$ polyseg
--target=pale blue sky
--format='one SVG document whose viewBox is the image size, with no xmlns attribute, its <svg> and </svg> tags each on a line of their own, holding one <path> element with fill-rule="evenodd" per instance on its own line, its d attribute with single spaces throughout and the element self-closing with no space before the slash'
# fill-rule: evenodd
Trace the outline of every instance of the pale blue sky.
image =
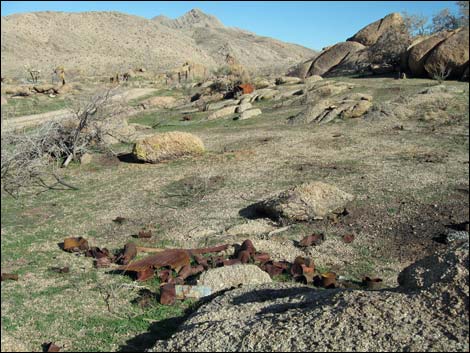
<svg viewBox="0 0 470 353">
<path fill-rule="evenodd" d="M 93 11 L 117 11 L 149 18 L 162 14 L 174 19 L 193 8 L 198 8 L 205 12 L 217 16 L 225 25 L 242 28 L 256 33 L 289 42 L 296 43 L 318 50 L 324 47 L 346 39 L 366 25 L 381 18 L 391 12 L 405 12 L 431 16 L 444 8 L 449 8 L 452 12 L 457 13 L 457 7 L 455 1 L 356 1 L 335 2 L 321 1 L 316 2 L 290 1 L 245 1 L 94 1 L 1 1 L 1 16 L 17 13 L 37 11 L 63 11 L 70 12 Z"/>
</svg>

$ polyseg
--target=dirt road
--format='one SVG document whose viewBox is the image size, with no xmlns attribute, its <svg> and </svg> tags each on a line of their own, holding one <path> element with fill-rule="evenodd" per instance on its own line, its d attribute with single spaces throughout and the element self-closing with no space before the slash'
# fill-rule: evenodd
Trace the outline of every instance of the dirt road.
<svg viewBox="0 0 470 353">
<path fill-rule="evenodd" d="M 6 130 L 14 130 L 16 129 L 34 126 L 49 121 L 70 118 L 72 114 L 69 109 L 63 109 L 59 110 L 43 113 L 23 116 L 12 118 L 2 123 L 2 128 Z M 127 102 L 133 99 L 148 95 L 156 91 L 156 89 L 152 88 L 132 88 L 132 89 L 113 95 L 111 99 L 115 101 L 123 100 Z"/>
</svg>

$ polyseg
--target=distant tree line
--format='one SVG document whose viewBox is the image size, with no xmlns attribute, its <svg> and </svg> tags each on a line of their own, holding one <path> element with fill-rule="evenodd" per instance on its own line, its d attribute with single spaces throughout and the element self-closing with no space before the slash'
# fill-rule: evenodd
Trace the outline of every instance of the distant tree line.
<svg viewBox="0 0 470 353">
<path fill-rule="evenodd" d="M 454 30 L 460 27 L 464 27 L 469 25 L 469 1 L 457 1 L 459 11 L 458 15 L 454 14 L 447 8 L 443 9 L 432 17 L 430 22 L 428 17 L 420 14 L 409 14 L 405 12 L 403 13 L 404 23 L 410 34 L 414 36 L 430 35 L 445 30 Z"/>
</svg>

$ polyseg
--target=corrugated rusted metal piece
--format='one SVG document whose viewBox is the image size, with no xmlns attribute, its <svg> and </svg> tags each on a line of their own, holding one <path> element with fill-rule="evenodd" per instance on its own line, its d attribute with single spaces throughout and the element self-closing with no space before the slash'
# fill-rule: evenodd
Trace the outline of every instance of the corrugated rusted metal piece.
<svg viewBox="0 0 470 353">
<path fill-rule="evenodd" d="M 137 281 L 144 281 L 154 277 L 155 273 L 153 268 L 147 268 L 147 269 L 140 271 L 137 272 Z"/>
<path fill-rule="evenodd" d="M 270 259 L 270 255 L 267 253 L 258 253 L 253 256 L 254 261 L 263 263 L 269 261 Z"/>
<path fill-rule="evenodd" d="M 284 266 L 280 266 L 279 267 L 280 263 L 278 263 L 270 261 L 270 262 L 265 263 L 260 266 L 261 269 L 268 273 L 271 277 L 282 274 L 285 270 L 286 269 L 282 267 Z"/>
<path fill-rule="evenodd" d="M 164 283 L 168 281 L 168 280 L 171 276 L 171 270 L 165 269 L 167 270 L 162 270 L 158 271 L 158 276 L 160 280 L 161 283 Z M 153 271 L 153 268 L 152 269 Z"/>
<path fill-rule="evenodd" d="M 184 280 L 192 274 L 192 269 L 190 265 L 191 264 L 186 264 L 188 265 L 183 266 L 179 272 L 178 275 L 178 277 L 182 278 Z"/>
<path fill-rule="evenodd" d="M 97 268 L 106 268 L 110 266 L 111 265 L 111 261 L 110 258 L 106 257 L 99 257 L 94 260 L 94 266 Z"/>
<path fill-rule="evenodd" d="M 362 283 L 368 288 L 374 290 L 380 289 L 381 288 L 383 284 L 383 280 L 379 278 L 371 278 L 366 276 L 366 277 L 363 278 Z"/>
<path fill-rule="evenodd" d="M 250 255 L 254 255 L 256 252 L 256 250 L 251 240 L 247 239 L 242 243 L 240 248 L 240 252 L 243 251 L 248 251 Z"/>
<path fill-rule="evenodd" d="M 88 242 L 85 238 L 81 237 L 70 237 L 64 239 L 63 249 L 66 251 L 71 252 L 80 252 L 85 251 L 89 249 Z"/>
<path fill-rule="evenodd" d="M 136 245 L 132 242 L 128 242 L 124 247 L 122 254 L 118 257 L 117 262 L 118 263 L 122 265 L 128 265 L 131 260 L 135 258 L 137 254 L 137 250 Z"/>
<path fill-rule="evenodd" d="M 160 289 L 160 303 L 163 305 L 171 305 L 175 302 L 176 298 L 176 294 L 175 285 L 173 284 L 164 284 Z"/>
<path fill-rule="evenodd" d="M 237 257 L 241 262 L 241 263 L 245 264 L 249 262 L 251 257 L 250 252 L 248 250 L 244 250 L 239 252 Z"/>
<path fill-rule="evenodd" d="M 176 295 L 176 299 L 178 299 L 182 300 L 187 298 L 198 299 L 208 296 L 212 294 L 212 290 L 210 287 L 206 286 L 201 286 L 181 285 L 176 285 L 175 288 Z"/>
<path fill-rule="evenodd" d="M 191 268 L 191 276 L 198 274 L 204 271 L 205 269 L 203 265 L 198 265 Z"/>
<path fill-rule="evenodd" d="M 119 267 L 120 270 L 131 271 L 142 271 L 148 268 L 159 268 L 168 266 L 174 269 L 179 269 L 184 266 L 190 263 L 190 257 L 187 251 L 183 250 L 165 250 L 163 252 L 148 256 L 146 258 L 136 261 L 124 266 Z"/>
<path fill-rule="evenodd" d="M 323 287 L 326 288 L 335 288 L 336 284 L 336 273 L 332 272 L 329 272 L 321 274 L 322 284 Z"/>
<path fill-rule="evenodd" d="M 313 234 L 303 238 L 299 243 L 300 246 L 303 247 L 307 247 L 312 245 L 316 246 L 321 244 L 321 243 L 325 238 L 324 234 Z"/>
</svg>

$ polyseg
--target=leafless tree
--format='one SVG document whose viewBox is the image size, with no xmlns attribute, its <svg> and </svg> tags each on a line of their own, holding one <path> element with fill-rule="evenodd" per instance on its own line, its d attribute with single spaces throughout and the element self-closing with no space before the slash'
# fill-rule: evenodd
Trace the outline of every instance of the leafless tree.
<svg viewBox="0 0 470 353">
<path fill-rule="evenodd" d="M 455 16 L 447 8 L 442 10 L 434 16 L 433 15 L 431 29 L 432 33 L 436 33 L 445 30 L 453 30 L 459 27 L 459 19 Z"/>
<path fill-rule="evenodd" d="M 429 31 L 427 27 L 428 17 L 424 16 L 425 15 L 413 14 L 408 14 L 407 12 L 403 12 L 403 16 L 404 23 L 409 32 L 412 36 L 419 36 L 426 35 Z"/>
</svg>

